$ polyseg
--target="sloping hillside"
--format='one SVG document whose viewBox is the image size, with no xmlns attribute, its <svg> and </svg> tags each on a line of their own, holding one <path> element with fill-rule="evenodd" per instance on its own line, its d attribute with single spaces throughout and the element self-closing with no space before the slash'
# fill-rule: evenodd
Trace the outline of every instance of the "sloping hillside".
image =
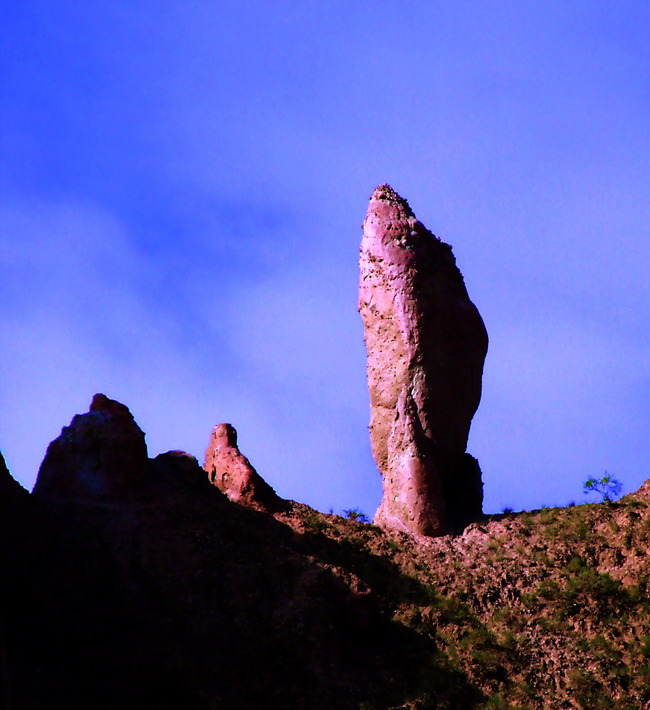
<svg viewBox="0 0 650 710">
<path fill-rule="evenodd" d="M 642 492 L 616 503 L 555 508 L 491 517 L 466 529 L 461 536 L 430 539 L 382 532 L 373 527 L 322 518 L 319 534 L 331 539 L 343 539 L 395 564 L 399 572 L 399 592 L 355 566 L 355 571 L 389 605 L 392 618 L 412 630 L 428 645 L 430 674 L 423 673 L 415 707 L 465 707 L 452 698 L 440 698 L 435 682 L 437 665 L 460 673 L 464 680 L 484 694 L 478 707 L 579 708 L 642 708 L 650 704 L 650 508 L 647 494 Z M 306 525 L 314 526 L 311 513 Z"/>
<path fill-rule="evenodd" d="M 151 481 L 137 499 L 104 503 L 72 497 L 40 501 L 13 484 L 6 470 L 1 474 L 0 501 L 3 513 L 0 525 L 3 693 L 8 708 L 311 708 L 642 708 L 650 701 L 649 502 L 646 492 L 610 505 L 588 505 L 492 517 L 469 527 L 461 536 L 430 539 L 394 533 L 288 502 L 274 516 L 232 503 L 212 485 L 194 459 L 173 452 L 150 461 Z"/>
</svg>

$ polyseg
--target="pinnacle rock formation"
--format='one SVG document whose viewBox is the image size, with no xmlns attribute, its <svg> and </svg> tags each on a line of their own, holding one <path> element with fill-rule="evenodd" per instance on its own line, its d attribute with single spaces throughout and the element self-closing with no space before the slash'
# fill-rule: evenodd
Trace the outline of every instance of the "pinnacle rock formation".
<svg viewBox="0 0 650 710">
<path fill-rule="evenodd" d="M 253 508 L 268 510 L 274 509 L 282 502 L 273 489 L 257 472 L 246 457 L 240 452 L 237 442 L 237 433 L 234 427 L 228 423 L 221 423 L 214 427 L 205 457 L 204 469 L 208 474 L 210 481 L 222 491 L 231 500 Z"/>
<path fill-rule="evenodd" d="M 148 479 L 150 474 L 145 436 L 126 406 L 97 393 L 93 398 L 88 413 L 74 416 L 69 427 L 64 427 L 60 436 L 50 444 L 39 471 L 33 494 L 37 497 L 52 499 L 72 499 L 108 502 L 139 495 L 139 490 Z"/>
<path fill-rule="evenodd" d="M 488 344 L 487 333 L 479 312 L 470 300 L 450 246 L 441 241 L 419 222 L 406 201 L 386 184 L 373 191 L 364 224 L 361 247 L 359 308 L 364 325 L 371 412 L 370 435 L 374 457 L 383 478 L 383 498 L 374 520 L 379 525 L 432 536 L 457 532 L 482 515 L 482 480 L 477 461 L 465 452 L 471 422 L 480 400 L 482 372 Z"/>
</svg>

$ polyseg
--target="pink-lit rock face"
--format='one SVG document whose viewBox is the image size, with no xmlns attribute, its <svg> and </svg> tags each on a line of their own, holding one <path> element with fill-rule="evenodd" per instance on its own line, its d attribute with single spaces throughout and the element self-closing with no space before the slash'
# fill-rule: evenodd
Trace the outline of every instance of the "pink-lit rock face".
<svg viewBox="0 0 650 710">
<path fill-rule="evenodd" d="M 640 500 L 650 500 L 650 479 L 647 479 L 642 486 L 632 495 L 636 498 Z"/>
<path fill-rule="evenodd" d="M 69 426 L 63 428 L 61 435 L 50 444 L 41 466 L 33 492 L 35 496 L 46 498 L 105 501 L 109 502 L 137 496 L 150 477 L 145 437 L 126 406 L 97 393 L 93 398 L 88 413 L 75 416 Z"/>
<path fill-rule="evenodd" d="M 231 424 L 221 423 L 214 427 L 209 445 L 206 451 L 204 469 L 208 474 L 209 480 L 233 501 L 258 509 L 267 510 L 275 508 L 281 501 L 275 492 L 256 471 L 249 461 L 239 450 L 237 443 L 237 432 Z"/>
<path fill-rule="evenodd" d="M 482 514 L 482 483 L 478 462 L 466 453 L 470 423 L 480 401 L 483 366 L 489 340 L 479 312 L 469 298 L 450 246 L 439 240 L 418 221 L 406 201 L 385 184 L 374 191 L 367 211 L 361 247 L 359 308 L 364 325 L 371 413 L 370 434 L 374 457 L 383 478 L 384 495 L 374 521 L 380 525 L 428 535 L 440 535 L 455 532 Z"/>
</svg>

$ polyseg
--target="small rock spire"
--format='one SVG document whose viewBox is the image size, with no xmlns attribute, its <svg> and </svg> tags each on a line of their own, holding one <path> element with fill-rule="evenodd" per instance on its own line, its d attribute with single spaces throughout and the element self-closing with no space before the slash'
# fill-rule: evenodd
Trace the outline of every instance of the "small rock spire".
<svg viewBox="0 0 650 710">
<path fill-rule="evenodd" d="M 221 423 L 214 426 L 209 445 L 206 451 L 204 468 L 208 475 L 210 481 L 232 500 L 249 507 L 264 510 L 275 510 L 282 501 L 271 487 L 257 472 L 246 457 L 239 451 L 237 440 L 237 433 L 234 427 L 228 423 Z"/>
</svg>

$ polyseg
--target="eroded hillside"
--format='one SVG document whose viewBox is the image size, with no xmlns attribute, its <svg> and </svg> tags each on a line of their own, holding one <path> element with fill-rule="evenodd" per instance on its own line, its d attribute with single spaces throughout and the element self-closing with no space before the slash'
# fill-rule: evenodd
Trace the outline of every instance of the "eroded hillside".
<svg viewBox="0 0 650 710">
<path fill-rule="evenodd" d="M 588 505 L 485 518 L 455 537 L 426 538 L 388 531 L 285 501 L 274 514 L 246 508 L 222 495 L 192 457 L 173 451 L 148 461 L 135 495 L 126 486 L 105 498 L 70 481 L 54 495 L 29 496 L 3 471 L 0 476 L 0 536 L 3 699 L 8 708 L 288 708 L 631 708 L 642 708 L 650 701 L 649 496 L 643 492 L 610 505 Z"/>
<path fill-rule="evenodd" d="M 358 558 L 352 569 L 383 600 L 392 619 L 417 633 L 428 648 L 430 668 L 423 660 L 423 674 L 413 707 L 644 708 L 650 701 L 650 509 L 648 495 L 642 491 L 613 504 L 584 505 L 489 517 L 467 528 L 462 535 L 437 538 L 414 537 L 308 512 L 304 524 L 327 540 L 341 540 L 393 564 L 399 573 L 392 581 L 377 575 Z M 439 667 L 458 672 L 466 686 L 478 689 L 483 697 L 474 705 L 452 695 L 441 698 L 434 680 Z"/>
</svg>

